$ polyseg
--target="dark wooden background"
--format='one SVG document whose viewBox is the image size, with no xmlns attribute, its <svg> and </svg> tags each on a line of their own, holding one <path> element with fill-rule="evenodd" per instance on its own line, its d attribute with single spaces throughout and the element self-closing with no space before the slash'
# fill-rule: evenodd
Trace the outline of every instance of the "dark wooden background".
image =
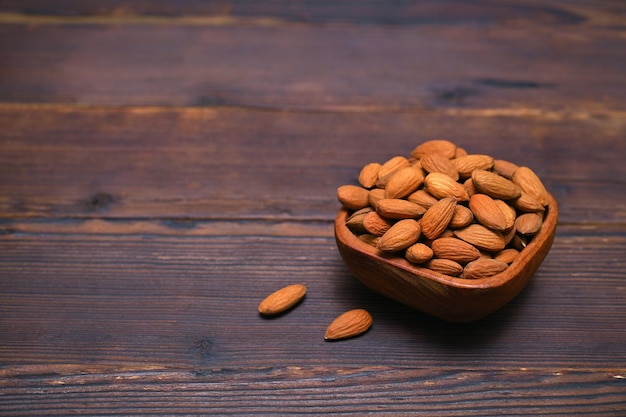
<svg viewBox="0 0 626 417">
<path fill-rule="evenodd" d="M 618 0 L 403 1 L 266 1 L 0 0 L 0 415 L 161 415 L 338 414 L 508 416 L 549 415 L 626 416 L 626 3 Z M 355 182 L 361 165 L 409 152 L 420 140 L 446 138 L 474 153 L 486 153 L 534 168 L 561 205 L 555 245 L 527 288 L 508 306 L 481 321 L 464 325 L 449 324 L 393 303 L 365 289 L 351 276 L 338 255 L 333 236 L 337 185 Z M 375 320 L 371 330 L 359 338 L 333 343 L 323 341 L 324 328 L 337 315 L 350 308 L 368 308 Z M 298 281 L 309 287 L 305 301 L 288 314 L 267 321 L 257 314 L 257 305 L 269 292 Z"/>
</svg>

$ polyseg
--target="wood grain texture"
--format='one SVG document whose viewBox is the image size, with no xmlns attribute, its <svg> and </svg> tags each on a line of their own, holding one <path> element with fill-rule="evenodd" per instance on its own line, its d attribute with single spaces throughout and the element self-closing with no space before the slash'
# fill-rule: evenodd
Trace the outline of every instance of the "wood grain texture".
<svg viewBox="0 0 626 417">
<path fill-rule="evenodd" d="M 121 24 L 57 24 L 31 25 L 26 23 L 0 25 L 0 99 L 5 102 L 83 103 L 105 105 L 234 106 L 282 109 L 327 110 L 361 108 L 415 109 L 460 107 L 469 108 L 525 108 L 555 111 L 625 111 L 622 71 L 626 52 L 623 31 L 610 27 L 579 27 L 565 25 L 556 30 L 548 26 L 525 27 L 499 26 L 486 28 L 470 26 L 401 26 L 393 28 L 341 26 L 216 26 Z"/>
<path fill-rule="evenodd" d="M 33 413 L 43 416 L 65 415 L 71 409 L 73 415 L 127 415 L 140 413 L 144 415 L 171 414 L 194 415 L 316 415 L 365 413 L 379 415 L 416 415 L 523 416 L 538 414 L 600 416 L 620 416 L 625 410 L 623 374 L 607 371 L 602 372 L 523 369 L 513 371 L 485 370 L 430 369 L 426 368 L 408 369 L 381 366 L 357 367 L 324 367 L 293 366 L 285 367 L 226 369 L 213 368 L 182 372 L 150 370 L 135 372 L 85 369 L 85 374 L 64 374 L 62 369 L 53 375 L 26 374 L 12 380 L 15 385 L 3 387 L 0 415 L 15 416 Z M 38 388 L 28 388 L 35 381 Z"/>
<path fill-rule="evenodd" d="M 625 151 L 626 101 L 624 78 L 626 10 L 623 2 L 606 0 L 382 1 L 112 0 L 108 2 L 0 0 L 0 416 L 61 415 L 376 415 L 515 416 L 539 415 L 622 416 L 626 413 L 626 293 L 623 256 L 626 251 Z M 455 326 L 394 303 L 362 287 L 341 261 L 333 237 L 332 221 L 337 211 L 336 186 L 355 182 L 361 165 L 408 153 L 419 141 L 445 137 L 473 152 L 489 154 L 534 168 L 560 204 L 560 222 L 553 248 L 525 290 L 504 308 L 476 323 Z M 324 342 L 324 330 L 333 318 L 350 308 L 368 308 L 375 325 L 361 337 L 336 343 Z M 301 281 L 310 289 L 303 302 L 287 314 L 268 320 L 257 314 L 258 303 L 271 291 Z"/>
<path fill-rule="evenodd" d="M 560 228 L 552 250 L 525 290 L 506 307 L 481 321 L 464 325 L 449 324 L 394 303 L 365 289 L 349 272 L 338 255 L 333 238 L 229 236 L 214 237 L 5 235 L 0 240 L 3 278 L 0 282 L 0 331 L 3 341 L 0 352 L 2 366 L 54 363 L 101 364 L 214 367 L 305 365 L 367 366 L 372 363 L 388 366 L 457 366 L 464 369 L 485 365 L 501 368 L 543 366 L 626 369 L 624 317 L 626 313 L 623 267 L 619 260 L 626 249 L 626 238 L 613 229 L 587 230 L 574 226 Z M 365 336 L 346 343 L 324 343 L 323 331 L 337 314 L 358 306 L 370 310 L 375 324 Z M 269 321 L 258 316 L 257 304 L 274 290 L 297 281 L 309 287 L 304 302 L 288 314 Z"/>
<path fill-rule="evenodd" d="M 0 146 L 0 216 L 10 222 L 18 218 L 129 219 L 159 218 L 195 221 L 213 220 L 332 221 L 338 208 L 336 189 L 340 184 L 355 183 L 361 166 L 373 161 L 383 162 L 396 154 L 407 155 L 422 140 L 443 137 L 453 140 L 470 152 L 485 153 L 532 167 L 544 181 L 561 206 L 560 222 L 621 223 L 626 219 L 626 207 L 621 193 L 626 183 L 626 168 L 622 162 L 626 119 L 593 117 L 582 119 L 563 117 L 501 116 L 479 113 L 461 114 L 436 111 L 343 113 L 268 112 L 243 109 L 95 108 L 71 107 L 1 106 L 0 125 L 4 126 Z M 72 224 L 47 222 L 38 226 L 62 228 Z M 6 226 L 20 230 L 23 225 Z"/>
</svg>

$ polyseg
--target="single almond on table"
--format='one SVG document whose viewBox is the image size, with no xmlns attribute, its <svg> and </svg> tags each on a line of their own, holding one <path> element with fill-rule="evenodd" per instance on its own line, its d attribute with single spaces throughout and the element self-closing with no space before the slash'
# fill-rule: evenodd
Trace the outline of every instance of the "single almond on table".
<svg viewBox="0 0 626 417">
<path fill-rule="evenodd" d="M 447 140 L 441 139 L 435 139 L 426 141 L 417 146 L 411 151 L 411 155 L 416 159 L 420 159 L 426 155 L 432 153 L 440 153 L 450 159 L 454 158 L 456 155 L 456 150 L 457 146 L 452 142 Z"/>
<path fill-rule="evenodd" d="M 436 204 L 435 204 L 429 208 L 423 216 L 420 222 L 422 234 L 429 239 L 435 239 L 446 229 L 454 213 L 456 203 L 456 199 L 451 197 L 440 199 Z"/>
<path fill-rule="evenodd" d="M 422 173 L 419 169 L 412 167 L 406 167 L 394 172 L 385 187 L 385 198 L 393 199 L 394 198 L 402 198 L 407 196 L 417 190 L 419 186 L 423 184 L 424 178 Z"/>
<path fill-rule="evenodd" d="M 503 231 L 507 229 L 507 220 L 504 214 L 495 200 L 485 194 L 479 193 L 472 195 L 469 202 L 469 206 L 475 218 L 484 226 L 494 230 Z"/>
<path fill-rule="evenodd" d="M 471 174 L 472 182 L 477 191 L 488 195 L 493 198 L 498 199 L 509 200 L 517 198 L 521 195 L 521 190 L 519 186 L 515 184 L 510 180 L 491 171 L 480 170 L 476 170 Z"/>
<path fill-rule="evenodd" d="M 406 219 L 396 222 L 381 238 L 376 245 L 378 249 L 385 252 L 396 252 L 406 248 L 417 242 L 420 236 L 420 225 L 416 220 L 410 219 Z"/>
<path fill-rule="evenodd" d="M 437 258 L 448 259 L 463 264 L 470 262 L 480 257 L 480 251 L 472 245 L 460 239 L 453 237 L 448 237 L 444 238 L 439 238 L 434 240 L 431 245 L 434 254 Z"/>
<path fill-rule="evenodd" d="M 275 315 L 283 312 L 289 309 L 301 301 L 304 297 L 306 293 L 306 287 L 301 284 L 293 284 L 280 289 L 269 295 L 259 304 L 258 311 L 263 315 Z"/>
<path fill-rule="evenodd" d="M 373 322 L 371 315 L 365 309 L 354 309 L 344 313 L 335 318 L 327 328 L 325 334 L 324 338 L 329 341 L 334 340 L 338 340 L 356 336 L 362 334 L 370 328 Z"/>
</svg>

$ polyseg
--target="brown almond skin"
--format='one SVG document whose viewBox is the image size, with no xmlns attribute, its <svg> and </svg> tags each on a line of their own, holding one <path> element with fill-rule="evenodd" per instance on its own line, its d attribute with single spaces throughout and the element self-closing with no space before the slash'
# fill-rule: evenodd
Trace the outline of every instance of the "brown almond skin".
<svg viewBox="0 0 626 417">
<path fill-rule="evenodd" d="M 382 165 L 379 169 L 378 174 L 378 178 L 379 180 L 383 179 L 399 169 L 410 166 L 409 160 L 403 156 L 396 156 L 391 158 L 384 163 Z"/>
<path fill-rule="evenodd" d="M 366 188 L 370 188 L 374 187 L 378 179 L 378 173 L 382 165 L 376 162 L 371 162 L 373 163 L 366 164 L 361 170 L 359 174 L 358 180 L 361 185 Z"/>
<path fill-rule="evenodd" d="M 486 278 L 494 276 L 508 268 L 508 264 L 498 260 L 481 258 L 471 262 L 466 265 L 463 272 L 463 278 L 468 279 L 477 279 Z"/>
<path fill-rule="evenodd" d="M 282 288 L 267 296 L 259 305 L 258 310 L 261 315 L 275 315 L 287 311 L 301 301 L 304 297 L 306 293 L 306 287 L 302 284 L 294 284 Z"/>
<path fill-rule="evenodd" d="M 470 199 L 469 206 L 475 218 L 484 226 L 494 230 L 503 231 L 507 229 L 507 220 L 504 214 L 494 199 L 485 194 L 480 193 L 472 195 Z"/>
<path fill-rule="evenodd" d="M 376 211 L 371 211 L 373 212 L 366 213 L 363 219 L 363 226 L 368 233 L 378 236 L 382 236 L 386 232 L 387 232 L 392 225 L 392 223 L 388 220 L 379 215 Z"/>
<path fill-rule="evenodd" d="M 432 270 L 439 273 L 450 276 L 456 277 L 462 274 L 463 270 L 463 266 L 457 262 L 447 259 L 440 259 L 434 258 L 423 264 L 423 266 Z"/>
<path fill-rule="evenodd" d="M 430 153 L 440 153 L 444 155 L 450 159 L 454 158 L 456 154 L 456 150 L 457 146 L 453 142 L 443 139 L 436 139 L 434 140 L 430 140 L 423 142 L 412 150 L 411 154 L 414 158 L 419 159 Z"/>
<path fill-rule="evenodd" d="M 337 188 L 337 197 L 340 203 L 346 208 L 350 210 L 358 210 L 369 206 L 369 191 L 359 186 L 353 185 L 343 185 Z"/>
<path fill-rule="evenodd" d="M 454 164 L 461 179 L 462 178 L 469 178 L 475 170 L 491 170 L 494 164 L 494 160 L 491 156 L 487 155 L 477 154 L 471 154 L 463 157 L 458 157 L 452 161 Z"/>
<path fill-rule="evenodd" d="M 506 178 L 494 172 L 482 170 L 475 170 L 471 175 L 472 182 L 477 191 L 486 194 L 495 199 L 511 200 L 517 198 L 521 195 L 521 188 Z"/>
<path fill-rule="evenodd" d="M 389 219 L 408 219 L 421 217 L 425 213 L 426 209 L 419 205 L 403 199 L 383 199 L 377 201 L 375 207 L 377 212 L 382 216 Z"/>
<path fill-rule="evenodd" d="M 542 182 L 533 170 L 528 167 L 522 166 L 515 171 L 512 177 L 512 182 L 520 187 L 522 191 L 528 194 L 536 200 L 540 202 L 543 206 L 547 206 L 549 201 L 547 191 Z"/>
<path fill-rule="evenodd" d="M 505 248 L 505 241 L 504 236 L 500 232 L 489 229 L 479 224 L 474 223 L 464 228 L 453 231 L 455 236 L 480 249 L 491 252 L 496 252 Z"/>
<path fill-rule="evenodd" d="M 503 160 L 494 160 L 493 171 L 506 178 L 511 179 L 519 166 L 509 161 Z"/>
<path fill-rule="evenodd" d="M 421 226 L 421 231 L 424 236 L 429 239 L 435 239 L 446 229 L 453 215 L 456 204 L 456 199 L 451 197 L 440 200 L 426 211 L 420 222 Z"/>
<path fill-rule="evenodd" d="M 457 204 L 455 208 L 453 216 L 448 226 L 451 229 L 456 229 L 465 227 L 472 223 L 474 219 L 474 215 L 470 209 L 464 206 Z"/>
<path fill-rule="evenodd" d="M 519 250 L 512 248 L 507 248 L 495 254 L 493 259 L 495 259 L 505 263 L 510 264 L 516 259 L 519 254 Z"/>
<path fill-rule="evenodd" d="M 407 200 L 419 205 L 427 209 L 429 208 L 439 200 L 433 196 L 423 189 L 420 189 L 407 196 Z"/>
<path fill-rule="evenodd" d="M 452 237 L 448 237 L 444 238 L 440 238 L 433 241 L 431 245 L 434 254 L 437 258 L 448 259 L 463 264 L 470 262 L 480 257 L 480 251 L 472 245 L 460 239 Z"/>
<path fill-rule="evenodd" d="M 457 182 L 459 178 L 459 174 L 455 165 L 449 158 L 440 153 L 431 153 L 426 155 L 420 159 L 420 163 L 422 168 L 429 173 L 437 172 L 445 174 L 451 177 Z"/>
<path fill-rule="evenodd" d="M 368 200 L 369 198 L 369 204 L 373 207 L 375 207 L 377 202 L 380 200 L 385 198 L 385 190 L 381 188 L 375 188 L 370 190 Z"/>
<path fill-rule="evenodd" d="M 327 328 L 324 337 L 328 341 L 340 340 L 356 336 L 362 334 L 370 328 L 373 322 L 371 315 L 365 309 L 354 309 L 344 313 L 335 318 Z"/>
<path fill-rule="evenodd" d="M 536 234 L 540 229 L 542 225 L 543 219 L 542 215 L 538 213 L 526 213 L 517 217 L 515 224 L 515 228 L 517 232 L 523 235 L 527 236 L 531 236 Z"/>
<path fill-rule="evenodd" d="M 441 199 L 448 197 L 454 197 L 459 201 L 465 201 L 469 200 L 469 195 L 463 185 L 459 183 L 449 176 L 442 173 L 434 172 L 427 175 L 424 180 L 425 188 L 427 192 L 436 198 Z"/>
<path fill-rule="evenodd" d="M 411 262 L 416 264 L 420 264 L 426 262 L 432 258 L 434 254 L 432 249 L 424 243 L 417 243 L 407 248 L 405 255 L 406 259 Z"/>
<path fill-rule="evenodd" d="M 391 199 L 398 198 L 403 198 L 417 190 L 424 180 L 421 170 L 411 167 L 406 167 L 395 172 L 388 181 L 385 188 L 385 198 Z"/>
<path fill-rule="evenodd" d="M 536 199 L 527 193 L 523 191 L 519 197 L 515 199 L 511 202 L 514 207 L 518 210 L 524 212 L 541 212 L 545 211 L 545 207 Z"/>
<path fill-rule="evenodd" d="M 372 207 L 367 207 L 356 211 L 348 217 L 346 221 L 346 225 L 353 233 L 358 234 L 367 232 L 363 225 L 363 221 L 366 214 L 374 210 Z"/>
<path fill-rule="evenodd" d="M 385 252 L 396 252 L 407 248 L 417 242 L 420 236 L 420 224 L 416 221 L 412 219 L 406 219 L 396 222 L 381 238 L 376 245 L 378 249 Z"/>
</svg>

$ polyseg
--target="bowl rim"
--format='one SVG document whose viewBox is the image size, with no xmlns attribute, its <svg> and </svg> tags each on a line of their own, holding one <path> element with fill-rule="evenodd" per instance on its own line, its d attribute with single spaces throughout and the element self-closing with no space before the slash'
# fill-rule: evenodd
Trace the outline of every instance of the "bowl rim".
<svg viewBox="0 0 626 417">
<path fill-rule="evenodd" d="M 548 193 L 548 204 L 545 217 L 541 228 L 531 241 L 520 253 L 507 269 L 500 273 L 490 277 L 477 279 L 470 279 L 448 276 L 411 263 L 404 258 L 393 254 L 386 254 L 361 240 L 347 227 L 346 222 L 349 213 L 347 209 L 341 207 L 335 219 L 335 237 L 337 241 L 371 259 L 405 271 L 413 274 L 418 277 L 449 286 L 467 289 L 483 289 L 500 287 L 519 275 L 532 258 L 545 244 L 555 232 L 558 218 L 558 204 L 552 195 Z"/>
</svg>

